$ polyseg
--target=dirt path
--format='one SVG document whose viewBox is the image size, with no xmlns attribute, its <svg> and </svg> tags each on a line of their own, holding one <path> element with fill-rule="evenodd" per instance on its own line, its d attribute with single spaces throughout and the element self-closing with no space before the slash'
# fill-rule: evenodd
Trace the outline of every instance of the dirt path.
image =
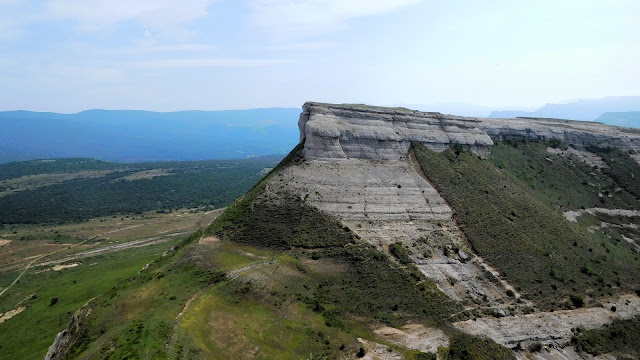
<svg viewBox="0 0 640 360">
<path fill-rule="evenodd" d="M 142 247 L 156 244 L 168 241 L 173 237 L 186 234 L 191 232 L 179 232 L 170 234 L 137 240 L 127 242 L 108 246 L 97 249 L 89 250 L 65 257 L 44 262 L 39 263 L 33 266 L 42 266 L 51 265 L 78 260 L 84 258 L 91 257 L 106 253 L 116 252 L 138 247 Z"/>
<path fill-rule="evenodd" d="M 34 259 L 27 264 L 23 270 L 10 285 L 3 289 L 0 293 L 0 298 L 3 295 L 16 284 L 29 269 L 33 267 L 35 263 L 44 258 L 49 256 L 54 255 L 62 251 L 82 245 L 98 237 L 102 236 L 116 232 L 125 230 L 141 226 L 142 225 L 132 225 L 134 226 L 123 227 L 125 228 L 116 229 L 99 234 L 85 240 L 77 244 L 70 245 L 67 249 L 61 249 L 35 257 Z"/>
<path fill-rule="evenodd" d="M 13 310 L 8 311 L 5 313 L 0 313 L 0 324 L 10 319 L 14 316 L 20 313 L 26 309 L 26 307 L 22 306 L 18 308 Z"/>
</svg>

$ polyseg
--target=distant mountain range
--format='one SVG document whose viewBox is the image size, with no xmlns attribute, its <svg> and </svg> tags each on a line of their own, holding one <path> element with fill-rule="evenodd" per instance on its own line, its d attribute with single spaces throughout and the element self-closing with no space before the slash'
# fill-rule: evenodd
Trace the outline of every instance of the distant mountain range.
<svg viewBox="0 0 640 360">
<path fill-rule="evenodd" d="M 607 97 L 599 99 L 590 99 L 580 100 L 568 103 L 558 104 L 547 104 L 535 111 L 494 111 L 488 116 L 494 118 L 529 117 L 556 118 L 565 119 L 591 121 L 597 120 L 610 125 L 640 127 L 637 117 L 635 121 L 631 120 L 632 115 L 624 115 L 621 113 L 640 111 L 640 96 L 626 96 L 624 97 Z M 601 116 L 606 113 L 611 113 L 616 115 Z"/>
<path fill-rule="evenodd" d="M 608 112 L 603 114 L 595 120 L 606 124 L 636 128 L 640 128 L 640 111 L 633 111 L 629 112 Z"/>
<path fill-rule="evenodd" d="M 89 157 L 107 161 L 130 162 L 173 160 L 229 159 L 287 153 L 298 141 L 297 121 L 301 110 L 297 108 L 268 108 L 264 109 L 217 111 L 186 111 L 165 113 L 122 110 L 91 110 L 73 114 L 66 114 L 20 111 L 0 112 L 0 163 L 12 161 L 46 158 Z"/>
<path fill-rule="evenodd" d="M 21 111 L 0 112 L 0 163 L 48 158 L 88 157 L 106 161 L 128 162 L 217 159 L 237 159 L 274 154 L 285 154 L 296 145 L 298 138 L 297 122 L 301 108 L 265 108 L 247 110 L 158 112 L 123 110 L 90 110 L 74 114 Z M 543 117 L 595 121 L 611 125 L 640 128 L 640 96 L 634 97 L 606 97 L 601 99 L 581 100 L 564 104 L 548 104 L 535 111 L 492 111 L 488 107 L 458 103 L 443 103 L 430 105 L 410 104 L 398 104 L 394 105 L 424 111 L 431 111 L 464 116 L 503 118 L 516 117 Z"/>
</svg>

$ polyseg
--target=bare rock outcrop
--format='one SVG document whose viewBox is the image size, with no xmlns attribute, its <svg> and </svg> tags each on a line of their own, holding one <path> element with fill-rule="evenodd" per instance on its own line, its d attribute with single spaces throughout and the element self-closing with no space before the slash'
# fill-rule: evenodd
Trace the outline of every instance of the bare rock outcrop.
<svg viewBox="0 0 640 360">
<path fill-rule="evenodd" d="M 434 151 L 442 151 L 454 144 L 460 144 L 480 155 L 487 156 L 493 143 L 488 134 L 479 127 L 481 123 L 478 119 L 422 112 L 399 108 L 383 108 L 360 105 L 337 105 L 308 102 L 304 106 L 299 122 L 301 140 L 305 138 L 305 156 L 309 158 L 335 158 L 339 159 L 350 158 L 381 160 L 397 160 L 406 155 L 412 141 L 419 141 Z"/>
<path fill-rule="evenodd" d="M 303 110 L 298 123 L 300 130 L 300 140 L 305 139 L 305 156 L 310 159 L 343 159 L 398 160 L 407 154 L 411 141 L 418 141 L 434 151 L 442 151 L 454 145 L 459 145 L 481 156 L 489 156 L 494 140 L 526 139 L 547 140 L 557 139 L 580 149 L 590 146 L 619 148 L 623 150 L 640 150 L 640 130 L 606 125 L 595 122 L 534 118 L 518 118 L 502 119 L 463 117 L 432 112 L 423 112 L 400 108 L 389 108 L 360 105 L 342 105 L 308 102 L 303 105 Z"/>
<path fill-rule="evenodd" d="M 479 126 L 490 135 L 493 140 L 523 139 L 546 140 L 558 139 L 581 150 L 589 146 L 605 148 L 610 147 L 625 150 L 640 150 L 640 130 L 636 129 L 605 125 L 597 122 L 565 120 L 558 119 L 526 118 L 494 119 L 481 118 Z"/>
</svg>

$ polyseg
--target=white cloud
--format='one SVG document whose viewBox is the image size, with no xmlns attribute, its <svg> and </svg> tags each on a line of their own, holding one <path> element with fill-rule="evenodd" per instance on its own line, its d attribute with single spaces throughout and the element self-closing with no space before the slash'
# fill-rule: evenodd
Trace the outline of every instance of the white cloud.
<svg viewBox="0 0 640 360">
<path fill-rule="evenodd" d="M 74 19 L 83 30 L 94 31 L 125 21 L 136 21 L 153 29 L 159 29 L 175 27 L 193 20 L 207 16 L 207 9 L 216 0 L 90 0 L 52 0 L 47 7 L 47 12 L 50 16 Z"/>
<path fill-rule="evenodd" d="M 421 2 L 423 0 L 253 0 L 251 5 L 253 12 L 251 16 L 255 25 L 268 29 L 278 36 L 292 37 L 314 35 L 334 32 L 344 28 L 349 20 L 356 18 L 384 13 L 403 7 Z"/>
</svg>

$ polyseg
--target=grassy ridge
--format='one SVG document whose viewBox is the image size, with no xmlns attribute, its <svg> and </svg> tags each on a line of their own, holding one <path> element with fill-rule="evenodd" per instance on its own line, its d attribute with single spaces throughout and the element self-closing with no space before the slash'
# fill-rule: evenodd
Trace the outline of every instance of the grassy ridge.
<svg viewBox="0 0 640 360">
<path fill-rule="evenodd" d="M 573 294 L 583 294 L 601 296 L 634 290 L 640 271 L 640 263 L 635 252 L 626 244 L 608 238 L 601 233 L 592 234 L 566 221 L 562 215 L 540 200 L 541 196 L 536 196 L 527 184 L 501 170 L 490 162 L 479 158 L 471 153 L 448 151 L 441 153 L 432 152 L 420 144 L 414 144 L 415 153 L 422 169 L 439 191 L 456 209 L 456 218 L 476 251 L 502 270 L 528 297 L 544 309 L 573 306 L 568 298 Z M 570 179 L 570 174 L 560 174 Z M 539 163 L 533 161 L 534 168 Z"/>
<path fill-rule="evenodd" d="M 617 182 L 623 189 L 632 194 L 637 198 L 640 198 L 640 165 L 626 153 L 618 149 L 605 148 L 607 149 L 591 147 L 588 150 L 600 155 L 609 167 L 603 171 Z"/>
</svg>

